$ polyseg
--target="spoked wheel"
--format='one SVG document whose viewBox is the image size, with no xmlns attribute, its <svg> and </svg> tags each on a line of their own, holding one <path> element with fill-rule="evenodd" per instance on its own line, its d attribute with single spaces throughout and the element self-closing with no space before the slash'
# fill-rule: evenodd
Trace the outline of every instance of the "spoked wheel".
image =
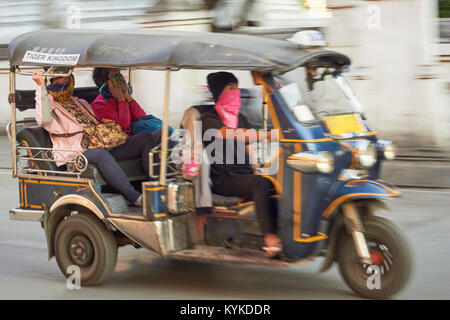
<svg viewBox="0 0 450 320">
<path fill-rule="evenodd" d="M 60 223 L 56 230 L 54 241 L 55 254 L 58 266 L 64 275 L 68 278 L 68 268 L 74 265 L 80 267 L 81 284 L 87 286 L 98 285 L 107 279 L 114 271 L 117 260 L 117 244 L 113 233 L 107 229 L 103 223 L 98 219 L 90 214 L 81 213 L 70 217 Z"/>
<path fill-rule="evenodd" d="M 412 258 L 410 250 L 405 237 L 401 231 L 388 220 L 380 217 L 372 216 L 363 219 L 366 240 L 372 260 L 372 265 L 363 264 L 358 257 L 352 236 L 350 234 L 346 234 L 339 246 L 338 260 L 340 273 L 348 286 L 359 295 L 366 298 L 381 299 L 385 299 L 399 292 L 405 285 L 410 277 L 412 269 Z"/>
</svg>

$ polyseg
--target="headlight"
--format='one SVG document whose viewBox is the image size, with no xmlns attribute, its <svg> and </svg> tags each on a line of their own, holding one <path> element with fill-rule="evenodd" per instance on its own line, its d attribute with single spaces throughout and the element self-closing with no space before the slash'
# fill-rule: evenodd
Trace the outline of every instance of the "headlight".
<svg viewBox="0 0 450 320">
<path fill-rule="evenodd" d="M 381 140 L 380 139 L 377 143 L 379 146 L 385 159 L 390 160 L 391 160 L 395 159 L 397 152 L 397 147 L 395 143 L 391 141 Z"/>
<path fill-rule="evenodd" d="M 304 173 L 318 173 L 316 172 L 325 173 L 331 173 L 334 169 L 334 157 L 328 152 L 318 152 L 310 151 L 308 152 L 303 152 L 297 153 L 292 155 L 287 158 L 287 164 L 295 170 L 300 171 Z"/>
<path fill-rule="evenodd" d="M 375 146 L 371 143 L 370 142 L 368 143 L 364 143 L 359 146 L 358 149 L 359 163 L 360 161 L 361 166 L 368 168 L 372 167 L 376 162 L 377 161 L 376 150 Z"/>
</svg>

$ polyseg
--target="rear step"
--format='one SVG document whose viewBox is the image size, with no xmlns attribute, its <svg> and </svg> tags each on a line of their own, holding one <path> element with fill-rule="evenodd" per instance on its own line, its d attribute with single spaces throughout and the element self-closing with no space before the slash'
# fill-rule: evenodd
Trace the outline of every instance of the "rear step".
<svg viewBox="0 0 450 320">
<path fill-rule="evenodd" d="M 270 259 L 265 256 L 265 252 L 261 250 L 256 250 L 240 248 L 235 248 L 231 249 L 215 246 L 198 245 L 193 248 L 182 250 L 169 255 L 171 258 L 182 260 L 191 260 L 213 262 L 218 262 L 240 264 L 266 266 L 268 267 L 281 268 L 289 267 L 290 263 L 277 259 Z"/>
</svg>

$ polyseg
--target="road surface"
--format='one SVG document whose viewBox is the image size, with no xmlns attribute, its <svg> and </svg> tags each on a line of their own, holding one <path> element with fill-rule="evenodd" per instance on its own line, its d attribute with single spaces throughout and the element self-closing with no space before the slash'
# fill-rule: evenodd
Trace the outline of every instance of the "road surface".
<svg viewBox="0 0 450 320">
<path fill-rule="evenodd" d="M 38 222 L 9 221 L 9 209 L 18 206 L 18 193 L 17 180 L 12 179 L 10 170 L 0 169 L 0 299 L 202 299 L 359 299 L 342 281 L 335 266 L 324 274 L 317 273 L 323 258 L 319 258 L 313 262 L 281 270 L 255 267 L 180 261 L 156 257 L 146 250 L 129 247 L 120 248 L 116 271 L 107 283 L 99 287 L 83 287 L 79 290 L 70 290 L 66 288 L 66 280 L 59 270 L 55 260 L 47 261 L 46 238 Z M 399 299 L 450 299 L 450 273 L 447 269 L 450 264 L 450 216 L 450 190 L 434 190 L 406 189 L 402 198 L 387 203 L 392 207 L 392 213 L 387 213 L 404 231 L 410 240 L 415 256 L 414 273 L 408 286 L 394 298 Z"/>
</svg>

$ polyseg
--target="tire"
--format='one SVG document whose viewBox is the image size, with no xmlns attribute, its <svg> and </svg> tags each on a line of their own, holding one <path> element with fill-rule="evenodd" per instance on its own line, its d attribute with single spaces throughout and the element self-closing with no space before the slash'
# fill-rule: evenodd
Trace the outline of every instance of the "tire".
<svg viewBox="0 0 450 320">
<path fill-rule="evenodd" d="M 57 263 L 62 273 L 68 278 L 71 274 L 67 274 L 67 268 L 72 265 L 76 265 L 80 268 L 81 284 L 87 286 L 99 285 L 111 276 L 115 268 L 117 260 L 117 244 L 114 236 L 97 217 L 87 213 L 81 213 L 76 215 L 70 216 L 61 222 L 58 226 L 55 233 L 54 242 L 55 254 Z"/>
<path fill-rule="evenodd" d="M 378 265 L 380 272 L 380 287 L 369 289 L 368 282 L 368 277 L 374 275 L 375 271 L 367 268 L 370 266 L 364 265 L 360 262 L 352 236 L 347 233 L 341 237 L 341 243 L 339 244 L 338 259 L 340 274 L 347 285 L 356 293 L 364 298 L 379 299 L 386 299 L 394 295 L 404 288 L 410 277 L 412 272 L 412 254 L 406 238 L 400 230 L 390 221 L 381 217 L 371 216 L 363 219 L 366 240 L 374 263 Z M 371 285 L 376 284 L 371 277 Z"/>
</svg>

